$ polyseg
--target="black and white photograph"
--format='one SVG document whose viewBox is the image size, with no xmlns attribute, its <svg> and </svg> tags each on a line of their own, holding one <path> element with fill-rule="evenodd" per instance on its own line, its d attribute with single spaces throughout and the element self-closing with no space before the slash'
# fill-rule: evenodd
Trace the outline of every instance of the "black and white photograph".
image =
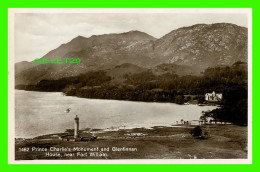
<svg viewBox="0 0 260 172">
<path fill-rule="evenodd" d="M 252 156 L 252 67 L 251 9 L 199 9 L 160 8 L 156 9 L 134 8 L 104 9 L 100 8 L 60 9 L 22 9 L 9 9 L 8 27 L 9 41 L 9 94 L 8 120 L 9 126 L 9 161 L 13 163 L 57 163 L 61 162 L 76 163 L 231 163 L 250 163 Z"/>
</svg>

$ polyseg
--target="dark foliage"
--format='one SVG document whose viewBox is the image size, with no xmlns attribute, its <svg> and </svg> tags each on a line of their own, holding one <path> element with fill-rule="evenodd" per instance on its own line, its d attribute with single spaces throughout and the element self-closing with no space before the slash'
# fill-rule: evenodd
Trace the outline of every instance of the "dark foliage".
<svg viewBox="0 0 260 172">
<path fill-rule="evenodd" d="M 34 91 L 61 91 L 66 95 L 88 98 L 105 99 L 128 100 L 135 101 L 158 102 L 171 102 L 181 104 L 190 100 L 191 100 L 191 97 L 184 97 L 184 95 L 196 95 L 193 99 L 198 101 L 198 103 L 205 103 L 204 94 L 210 92 L 214 91 L 218 93 L 223 93 L 223 100 L 221 108 L 211 111 L 210 115 L 220 120 L 246 125 L 247 123 L 247 69 L 245 64 L 241 62 L 238 62 L 229 67 L 221 67 L 209 68 L 205 70 L 204 75 L 200 77 L 196 76 L 184 76 L 180 77 L 175 74 L 168 73 L 158 76 L 154 75 L 150 70 L 141 73 L 125 75 L 125 80 L 123 84 L 116 85 L 111 82 L 112 78 L 106 75 L 107 74 L 103 71 L 90 72 L 73 77 L 69 77 L 56 80 L 43 80 L 34 85 L 20 85 L 15 88 L 20 89 Z"/>
<path fill-rule="evenodd" d="M 247 125 L 247 119 L 248 114 L 247 111 L 248 105 L 247 90 L 245 87 L 237 86 L 233 86 L 223 92 L 224 99 L 222 107 L 218 109 L 212 110 L 213 111 L 207 113 L 207 116 L 211 116 L 222 121 L 228 122 L 232 122 L 241 125 Z"/>
<path fill-rule="evenodd" d="M 203 132 L 200 126 L 197 126 L 191 130 L 190 133 L 191 135 L 196 136 L 197 136 L 197 137 L 202 135 Z"/>
</svg>

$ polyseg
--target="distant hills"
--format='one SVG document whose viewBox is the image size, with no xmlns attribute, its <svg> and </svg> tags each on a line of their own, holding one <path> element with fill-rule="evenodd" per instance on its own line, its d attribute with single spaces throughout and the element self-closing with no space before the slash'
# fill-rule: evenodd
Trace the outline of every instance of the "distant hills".
<svg viewBox="0 0 260 172">
<path fill-rule="evenodd" d="M 133 31 L 116 34 L 94 35 L 88 38 L 79 36 L 51 51 L 41 58 L 53 59 L 60 58 L 80 58 L 83 62 L 79 64 L 36 64 L 33 62 L 20 62 L 15 64 L 15 79 L 16 85 L 23 84 L 33 84 L 45 79 L 58 79 L 66 77 L 75 76 L 86 72 L 102 70 L 116 82 L 121 82 L 125 74 L 141 73 L 145 71 L 149 71 L 156 75 L 160 75 L 166 73 L 170 73 L 180 75 L 200 75 L 206 68 L 224 65 L 231 65 L 238 61 L 247 62 L 247 28 L 241 27 L 233 24 L 223 23 L 215 24 L 201 24 L 180 28 L 172 31 L 161 38 L 157 39 L 143 32 L 137 31 Z"/>
</svg>

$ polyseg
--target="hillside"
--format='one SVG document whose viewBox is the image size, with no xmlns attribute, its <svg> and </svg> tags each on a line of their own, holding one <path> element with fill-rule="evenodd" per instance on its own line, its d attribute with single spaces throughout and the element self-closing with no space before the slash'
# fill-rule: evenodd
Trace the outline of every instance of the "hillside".
<svg viewBox="0 0 260 172">
<path fill-rule="evenodd" d="M 116 34 L 94 35 L 88 38 L 79 36 L 51 51 L 46 54 L 42 58 L 50 59 L 63 58 L 67 57 L 72 58 L 80 58 L 83 62 L 79 64 L 44 64 L 36 65 L 32 62 L 21 62 L 16 64 L 16 85 L 23 84 L 32 84 L 44 79 L 57 79 L 65 77 L 75 76 L 90 71 L 106 70 L 111 77 L 119 77 L 119 83 L 122 76 L 133 71 L 133 66 L 137 66 L 135 72 L 141 72 L 145 69 L 151 70 L 155 75 L 169 72 L 181 75 L 200 75 L 206 68 L 221 65 L 231 65 L 238 61 L 247 62 L 247 28 L 225 23 L 220 23 L 211 25 L 201 24 L 188 27 L 181 28 L 172 31 L 161 38 L 157 39 L 143 32 L 137 31 L 133 31 Z M 132 64 L 119 69 L 116 66 L 123 64 Z M 122 72 L 122 74 L 117 73 Z"/>
<path fill-rule="evenodd" d="M 162 57 L 170 63 L 185 65 L 199 65 L 203 68 L 210 66 L 219 65 L 230 65 L 238 61 L 242 61 L 247 62 L 247 29 L 233 24 L 221 23 L 208 25 L 204 24 L 200 24 L 189 27 L 180 28 L 171 32 L 158 40 L 155 41 L 155 50 L 158 55 L 160 54 Z"/>
</svg>

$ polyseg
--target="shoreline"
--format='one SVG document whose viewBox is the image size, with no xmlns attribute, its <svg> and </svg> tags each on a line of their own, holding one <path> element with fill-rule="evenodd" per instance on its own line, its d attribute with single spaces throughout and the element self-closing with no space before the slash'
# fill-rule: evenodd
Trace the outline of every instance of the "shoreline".
<svg viewBox="0 0 260 172">
<path fill-rule="evenodd" d="M 173 104 L 183 106 L 193 105 L 202 106 L 200 105 L 205 106 L 216 106 L 216 108 L 219 104 L 215 102 L 209 102 L 205 104 L 195 103 L 187 102 L 190 104 L 184 104 L 186 103 L 180 104 L 172 102 L 170 102 L 164 101 L 166 102 L 160 101 L 139 101 L 129 100 L 121 99 L 123 100 L 115 99 L 103 99 L 93 98 L 89 98 L 74 96 L 66 95 L 62 92 L 58 92 L 54 91 L 55 92 L 41 91 L 34 91 L 18 89 L 15 89 L 15 91 L 23 91 L 27 92 L 44 93 L 59 93 L 64 96 L 69 97 L 73 97 L 81 99 L 97 100 L 114 101 L 118 101 L 129 102 L 146 103 L 148 104 L 153 103 L 171 104 Z"/>
<path fill-rule="evenodd" d="M 137 130 L 142 129 L 147 130 L 151 130 L 155 128 L 189 128 L 191 129 L 199 125 L 190 125 L 181 124 L 177 125 L 167 125 L 161 126 L 143 127 L 133 127 L 117 128 L 113 129 L 105 128 L 107 129 L 92 128 L 82 129 L 79 131 L 83 132 L 92 131 L 101 133 L 112 132 L 117 132 L 121 130 L 126 130 L 124 131 L 131 130 Z M 26 137 L 15 137 L 15 139 L 20 140 L 18 139 L 26 140 L 30 140 L 45 137 L 47 137 L 64 134 L 68 133 L 67 130 L 70 131 L 74 131 L 74 129 L 67 129 L 63 132 L 59 133 L 52 133 L 40 135 L 39 136 L 24 138 Z M 228 125 L 230 124 L 225 124 Z M 213 123 L 212 125 L 214 125 Z"/>
<path fill-rule="evenodd" d="M 33 139 L 21 140 L 15 140 L 15 160 L 52 159 L 166 159 L 218 159 L 243 159 L 247 158 L 247 144 L 248 140 L 247 135 L 247 127 L 233 125 L 215 124 L 209 125 L 205 124 L 200 126 L 203 131 L 207 131 L 210 135 L 206 138 L 201 138 L 195 137 L 190 134 L 191 129 L 196 126 L 170 127 L 156 126 L 151 129 L 141 128 L 128 129 L 115 131 L 110 131 L 100 132 L 96 128 L 95 132 L 96 140 L 80 141 L 68 141 L 60 140 L 59 137 L 65 133 L 59 133 L 41 136 Z M 102 153 L 95 151 L 84 151 L 84 148 L 93 148 L 97 147 L 101 150 L 107 150 Z M 123 147 L 128 148 L 132 148 L 137 151 L 124 151 Z M 120 148 L 121 151 L 112 151 L 112 147 Z M 31 151 L 38 148 L 46 150 L 47 151 Z M 92 132 L 83 133 L 84 131 L 80 129 L 80 133 L 88 135 Z M 62 148 L 67 148 L 71 151 L 62 150 Z M 51 147 L 59 148 L 57 149 L 51 149 Z M 60 150 L 58 151 L 51 151 L 53 150 Z"/>
</svg>

